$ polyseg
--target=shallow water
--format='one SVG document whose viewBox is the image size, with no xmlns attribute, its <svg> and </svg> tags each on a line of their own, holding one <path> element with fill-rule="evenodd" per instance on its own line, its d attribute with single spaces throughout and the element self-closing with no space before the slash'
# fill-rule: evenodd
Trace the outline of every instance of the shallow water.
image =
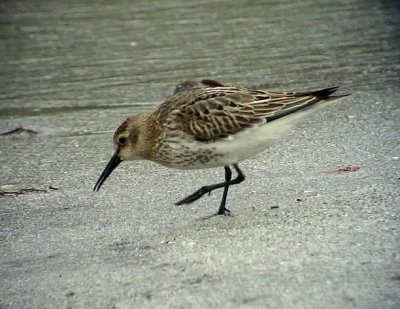
<svg viewBox="0 0 400 309">
<path fill-rule="evenodd" d="M 185 79 L 215 78 L 227 84 L 242 85 L 254 85 L 265 84 L 269 89 L 294 90 L 340 84 L 345 92 L 363 90 L 381 90 L 398 86 L 400 63 L 400 38 L 398 8 L 394 1 L 378 1 L 305 2 L 279 1 L 268 3 L 253 1 L 236 1 L 233 6 L 230 1 L 181 1 L 89 2 L 72 1 L 67 4 L 59 2 L 38 2 L 2 1 L 0 5 L 1 37 L 1 56 L 0 113 L 10 115 L 9 109 L 24 109 L 93 106 L 113 106 L 149 102 L 156 104 L 171 93 L 175 84 Z"/>
</svg>

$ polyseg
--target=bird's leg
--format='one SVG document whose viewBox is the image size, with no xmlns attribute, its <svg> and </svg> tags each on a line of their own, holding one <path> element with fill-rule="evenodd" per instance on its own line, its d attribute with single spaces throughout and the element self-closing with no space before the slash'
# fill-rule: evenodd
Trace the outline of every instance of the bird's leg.
<svg viewBox="0 0 400 309">
<path fill-rule="evenodd" d="M 177 204 L 175 205 L 187 204 L 191 203 L 202 197 L 203 195 L 212 191 L 219 188 L 228 187 L 231 185 L 238 184 L 242 182 L 245 178 L 244 174 L 243 173 L 240 169 L 237 164 L 233 164 L 234 169 L 235 169 L 238 174 L 236 178 L 231 180 L 216 184 L 202 187 L 190 195 L 174 204 Z"/>
<path fill-rule="evenodd" d="M 230 213 L 230 211 L 226 208 L 225 207 L 227 195 L 229 187 L 229 185 L 225 185 L 220 205 L 217 215 L 224 215 L 226 211 L 227 212 Z M 227 182 L 231 180 L 232 178 L 232 172 L 229 166 L 227 164 L 225 167 L 224 165 L 225 173 L 225 182 Z"/>
</svg>

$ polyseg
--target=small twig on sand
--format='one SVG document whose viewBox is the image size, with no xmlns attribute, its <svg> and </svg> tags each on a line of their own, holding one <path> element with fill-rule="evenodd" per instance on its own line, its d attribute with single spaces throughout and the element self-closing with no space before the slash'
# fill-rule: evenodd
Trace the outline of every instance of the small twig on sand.
<svg viewBox="0 0 400 309">
<path fill-rule="evenodd" d="M 46 193 L 49 191 L 42 189 L 37 189 L 32 187 L 30 188 L 24 188 L 17 191 L 6 191 L 2 189 L 0 189 L 0 196 L 17 196 L 23 194 L 24 194 L 27 192 L 39 192 Z"/>
<path fill-rule="evenodd" d="M 38 134 L 38 132 L 30 129 L 26 129 L 20 126 L 16 128 L 2 133 L 0 133 L 0 136 L 5 136 L 15 134 L 25 133 L 32 134 Z"/>
</svg>

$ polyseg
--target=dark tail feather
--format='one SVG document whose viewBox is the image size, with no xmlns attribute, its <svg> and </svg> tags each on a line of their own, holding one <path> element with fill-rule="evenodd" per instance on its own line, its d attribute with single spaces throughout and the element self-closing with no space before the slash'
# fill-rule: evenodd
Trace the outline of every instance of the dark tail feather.
<svg viewBox="0 0 400 309">
<path fill-rule="evenodd" d="M 335 86 L 336 87 L 331 87 L 315 91 L 312 91 L 310 94 L 315 96 L 321 99 L 324 99 L 328 97 L 332 94 L 336 92 L 339 87 Z"/>
<path fill-rule="evenodd" d="M 296 97 L 297 95 L 301 96 L 308 95 L 312 95 L 316 97 L 320 100 L 332 100 L 337 99 L 350 95 L 350 94 L 339 95 L 335 96 L 331 96 L 331 94 L 335 93 L 339 87 L 337 86 L 333 86 L 335 87 L 331 87 L 318 90 L 309 92 L 306 92 L 296 93 Z"/>
<path fill-rule="evenodd" d="M 290 108 L 285 109 L 278 113 L 272 116 L 267 117 L 267 123 L 297 111 L 300 110 L 306 109 L 318 102 L 323 100 L 324 102 L 329 101 L 341 98 L 350 95 L 348 94 L 335 96 L 331 96 L 339 87 L 330 87 L 314 91 L 302 92 L 291 93 L 292 96 L 297 97 L 307 97 L 307 100 L 303 104 Z M 308 98 L 311 96 L 313 98 Z"/>
</svg>

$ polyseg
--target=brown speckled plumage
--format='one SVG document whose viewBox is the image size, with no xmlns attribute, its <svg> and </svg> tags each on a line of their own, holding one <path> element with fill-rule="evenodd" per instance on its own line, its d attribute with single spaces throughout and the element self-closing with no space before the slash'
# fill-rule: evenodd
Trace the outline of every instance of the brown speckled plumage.
<svg viewBox="0 0 400 309">
<path fill-rule="evenodd" d="M 211 87 L 199 88 L 190 84 L 188 90 L 182 87 L 172 96 L 150 113 L 133 116 L 122 123 L 115 133 L 114 138 L 116 152 L 112 160 L 116 162 L 111 170 L 123 160 L 135 160 L 139 159 L 150 160 L 166 166 L 183 169 L 204 168 L 225 166 L 226 179 L 230 178 L 229 165 L 233 166 L 239 175 L 235 183 L 230 180 L 221 184 L 214 185 L 208 192 L 221 187 L 225 187 L 223 202 L 218 213 L 225 213 L 225 203 L 227 187 L 243 180 L 244 176 L 237 165 L 238 162 L 256 154 L 261 151 L 282 132 L 295 123 L 300 115 L 305 115 L 305 111 L 319 101 L 326 101 L 343 97 L 330 95 L 336 91 L 338 87 L 333 87 L 310 92 L 275 92 L 245 88 L 219 86 L 218 82 Z M 203 195 L 204 191 L 198 190 L 193 194 L 178 203 L 190 203 Z M 106 172 L 107 168 L 94 188 L 98 189 L 111 172 Z"/>
</svg>

